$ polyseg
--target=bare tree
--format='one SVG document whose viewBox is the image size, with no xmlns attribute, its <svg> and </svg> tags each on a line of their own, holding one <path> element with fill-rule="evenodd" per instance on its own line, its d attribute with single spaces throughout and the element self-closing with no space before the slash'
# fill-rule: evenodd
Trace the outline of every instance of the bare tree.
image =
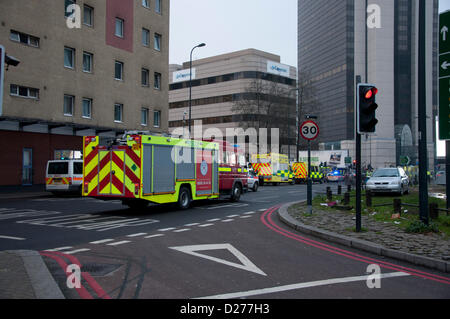
<svg viewBox="0 0 450 319">
<path fill-rule="evenodd" d="M 283 145 L 295 144 L 295 121 L 296 115 L 295 100 L 294 96 L 290 94 L 291 89 L 285 85 L 272 81 L 257 78 L 252 81 L 238 99 L 233 102 L 232 112 L 237 115 L 240 115 L 240 127 L 246 130 L 251 127 L 255 128 L 258 132 L 262 127 L 268 129 L 269 135 L 272 128 L 278 128 L 280 136 L 280 144 Z"/>
</svg>

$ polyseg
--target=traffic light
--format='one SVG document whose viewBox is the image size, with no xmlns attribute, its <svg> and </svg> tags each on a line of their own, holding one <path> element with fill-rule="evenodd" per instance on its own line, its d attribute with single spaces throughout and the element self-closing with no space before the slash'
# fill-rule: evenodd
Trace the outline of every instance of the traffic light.
<svg viewBox="0 0 450 319">
<path fill-rule="evenodd" d="M 368 134 L 376 132 L 376 126 L 378 122 L 376 118 L 376 111 L 378 107 L 376 103 L 376 97 L 378 90 L 374 85 L 368 84 L 358 84 L 358 92 L 357 115 L 357 132 L 360 134 Z"/>
</svg>

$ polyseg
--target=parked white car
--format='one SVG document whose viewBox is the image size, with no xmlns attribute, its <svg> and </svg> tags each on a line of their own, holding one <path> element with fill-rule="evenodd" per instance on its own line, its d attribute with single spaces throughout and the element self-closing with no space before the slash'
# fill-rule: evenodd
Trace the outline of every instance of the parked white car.
<svg viewBox="0 0 450 319">
<path fill-rule="evenodd" d="M 402 195 L 409 193 L 409 178 L 405 172 L 402 168 L 382 168 L 375 171 L 371 178 L 367 181 L 366 185 L 366 189 L 375 192 L 398 193 Z"/>
<path fill-rule="evenodd" d="M 249 171 L 248 174 L 248 190 L 250 190 L 250 189 L 256 193 L 259 187 L 259 178 L 255 172 L 253 171 Z"/>
</svg>

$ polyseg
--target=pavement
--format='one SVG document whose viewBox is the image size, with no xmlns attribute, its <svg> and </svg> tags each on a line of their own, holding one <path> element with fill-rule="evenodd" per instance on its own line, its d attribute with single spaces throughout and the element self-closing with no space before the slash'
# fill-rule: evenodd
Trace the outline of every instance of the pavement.
<svg viewBox="0 0 450 319">
<path fill-rule="evenodd" d="M 16 250 L 14 251 L 0 251 L 0 299 L 65 299 L 65 298 L 53 277 L 47 267 L 39 252 L 32 250 Z M 41 185 L 26 187 L 0 187 L 0 200 L 28 199 L 48 196 L 52 193 L 45 192 L 45 187 Z"/>
<path fill-rule="evenodd" d="M 41 197 L 50 196 L 52 193 L 45 191 L 45 185 L 34 185 L 32 186 L 0 186 L 0 200 L 9 200 L 24 199 L 37 198 Z"/>
</svg>

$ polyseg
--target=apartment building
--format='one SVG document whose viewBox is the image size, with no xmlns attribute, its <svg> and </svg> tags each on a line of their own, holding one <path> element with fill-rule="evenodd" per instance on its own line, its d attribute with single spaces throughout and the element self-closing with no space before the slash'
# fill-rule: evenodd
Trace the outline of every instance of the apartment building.
<svg viewBox="0 0 450 319">
<path fill-rule="evenodd" d="M 9 153 L 0 157 L 0 185 L 21 185 L 44 184 L 45 162 L 69 150 L 82 150 L 82 135 L 118 136 L 128 130 L 168 132 L 168 63 L 169 33 L 169 0 L 1 0 L 0 5 L 0 45 L 4 46 L 8 55 L 21 61 L 17 67 L 9 66 L 5 73 L 3 111 L 0 115 L 0 146 Z"/>
<path fill-rule="evenodd" d="M 255 118 L 260 120 L 255 128 L 259 134 L 259 128 L 279 128 L 279 139 L 280 151 L 285 154 L 291 153 L 293 159 L 296 147 L 296 91 L 295 93 L 297 68 L 280 63 L 280 56 L 255 49 L 248 49 L 192 61 L 192 68 L 191 118 L 192 132 L 195 123 L 202 123 L 202 134 L 211 129 L 218 129 L 223 137 L 227 138 L 227 129 L 241 129 L 245 130 L 255 124 Z M 178 65 L 174 64 L 170 65 L 169 112 L 169 132 L 187 133 L 189 125 L 189 115 L 190 61 Z M 272 113 L 267 114 L 266 103 L 273 103 L 274 108 L 283 108 L 282 120 Z M 246 100 L 246 106 L 240 109 L 236 107 L 238 103 Z M 257 108 L 258 102 L 262 111 L 257 114 L 251 105 Z M 250 139 L 246 138 L 246 151 L 248 156 L 248 143 Z M 256 82 L 262 90 L 254 90 Z M 287 150 L 290 144 L 291 151 Z"/>
</svg>

